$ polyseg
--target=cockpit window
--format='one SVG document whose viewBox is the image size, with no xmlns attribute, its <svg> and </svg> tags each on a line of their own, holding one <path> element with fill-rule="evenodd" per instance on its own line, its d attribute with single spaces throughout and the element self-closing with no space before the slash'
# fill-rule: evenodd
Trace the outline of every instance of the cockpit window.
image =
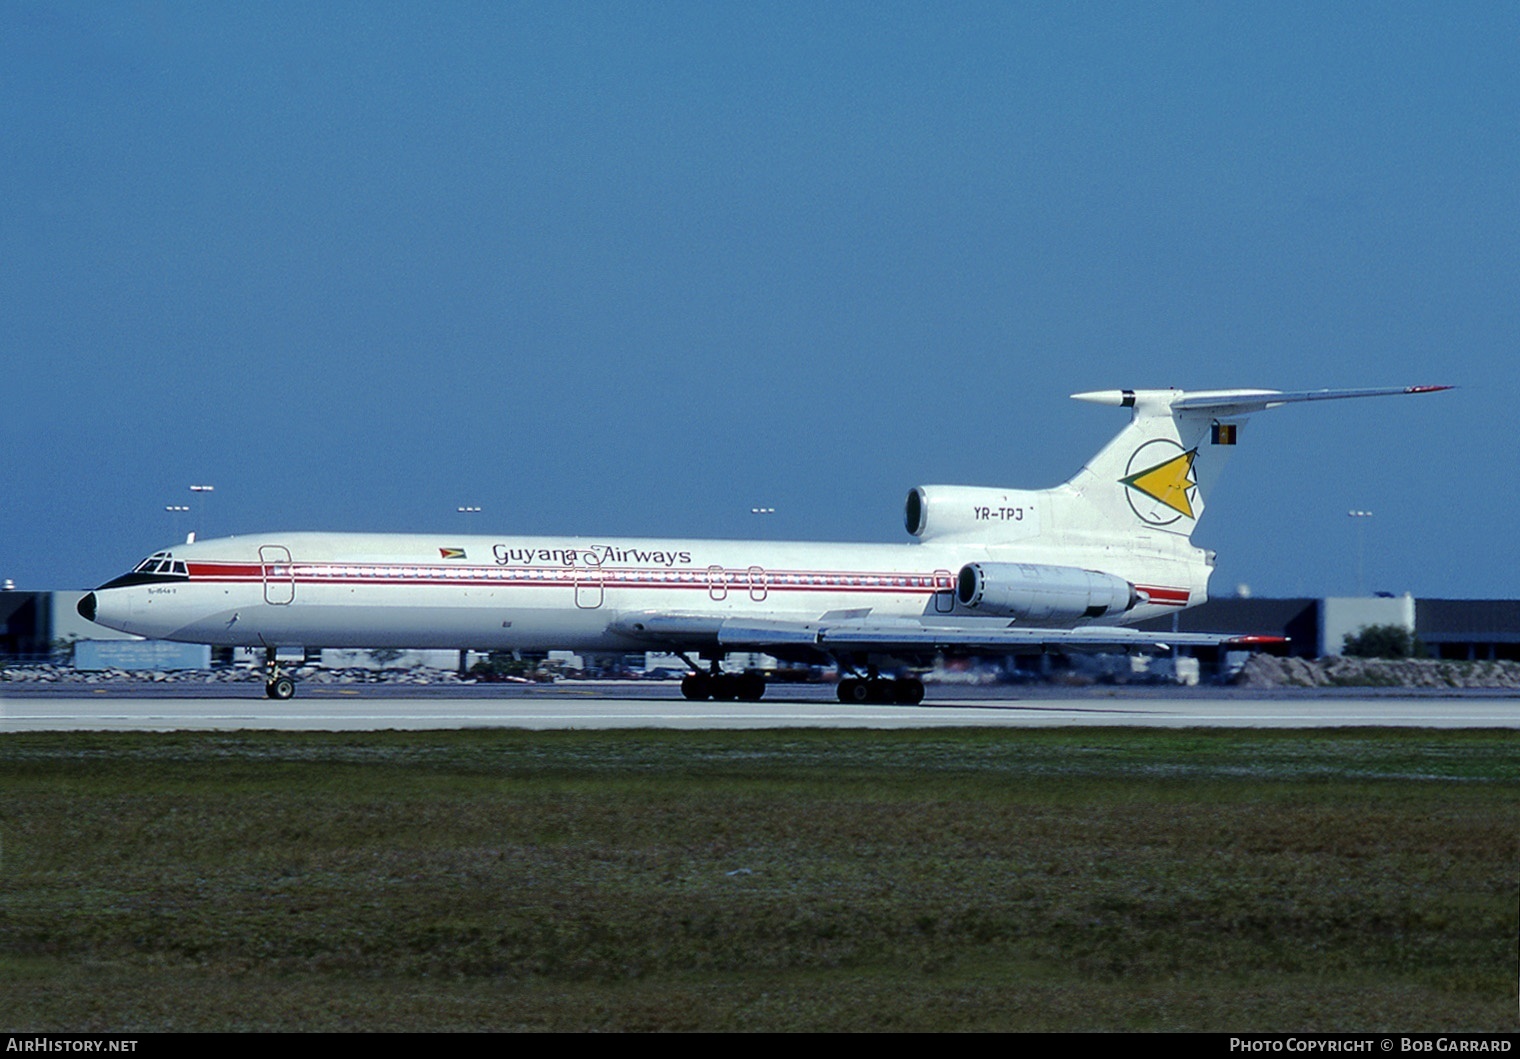
<svg viewBox="0 0 1520 1059">
<path fill-rule="evenodd" d="M 122 575 L 105 584 L 102 588 L 128 587 L 170 581 L 181 582 L 189 579 L 187 562 L 180 560 L 174 560 L 172 551 L 165 550 L 154 554 L 140 561 L 130 573 Z"/>
<path fill-rule="evenodd" d="M 187 575 L 187 569 L 184 561 L 172 561 L 172 552 L 158 552 L 141 561 L 133 570 L 134 574 L 172 574 Z"/>
</svg>

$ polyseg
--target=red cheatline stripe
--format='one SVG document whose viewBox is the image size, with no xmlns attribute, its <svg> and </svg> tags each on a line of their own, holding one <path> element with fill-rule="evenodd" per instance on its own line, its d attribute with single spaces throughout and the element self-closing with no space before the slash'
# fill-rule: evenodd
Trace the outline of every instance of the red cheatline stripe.
<svg viewBox="0 0 1520 1059">
<path fill-rule="evenodd" d="M 256 579 L 262 577 L 262 567 L 258 564 L 225 563 L 213 562 L 192 562 L 187 567 L 190 577 L 214 578 L 218 579 L 248 577 Z"/>
<path fill-rule="evenodd" d="M 496 580 L 417 578 L 297 578 L 296 583 L 303 585 L 340 587 L 356 585 L 499 588 L 559 588 L 578 585 L 585 588 L 687 590 L 706 592 L 715 589 L 738 593 L 749 591 L 782 592 L 838 592 L 888 594 L 933 594 L 936 590 L 931 586 L 895 586 L 851 584 L 819 584 L 797 585 L 767 583 L 729 582 L 710 583 L 703 581 L 671 582 L 575 579 L 536 579 Z M 203 583 L 259 584 L 259 578 L 198 578 Z M 272 582 L 289 582 L 288 578 L 271 578 Z"/>
<path fill-rule="evenodd" d="M 187 566 L 192 579 L 228 583 L 293 580 L 303 584 L 368 585 L 400 584 L 551 587 L 574 583 L 612 587 L 752 591 L 838 591 L 923 594 L 949 590 L 954 582 L 942 576 L 936 585 L 934 575 L 901 573 L 822 571 L 765 571 L 752 576 L 747 568 L 726 568 L 714 579 L 707 568 L 675 570 L 586 567 L 466 567 L 397 563 L 285 563 L 257 564 L 198 562 Z"/>
<path fill-rule="evenodd" d="M 1160 605 L 1179 606 L 1186 605 L 1191 597 L 1188 590 L 1154 586 L 1136 585 L 1137 589 L 1147 595 L 1150 603 Z"/>
<path fill-rule="evenodd" d="M 240 563 L 236 562 L 190 562 L 187 567 L 192 580 L 226 583 L 260 582 L 266 579 L 313 585 L 408 585 L 488 587 L 558 587 L 575 584 L 585 588 L 665 589 L 711 592 L 822 593 L 836 592 L 928 595 L 953 589 L 953 579 L 923 573 L 767 570 L 752 576 L 747 568 L 726 566 L 715 580 L 708 568 L 656 569 L 544 566 L 469 566 L 399 563 Z M 1186 607 L 1192 594 L 1187 589 L 1138 585 L 1153 605 Z"/>
</svg>

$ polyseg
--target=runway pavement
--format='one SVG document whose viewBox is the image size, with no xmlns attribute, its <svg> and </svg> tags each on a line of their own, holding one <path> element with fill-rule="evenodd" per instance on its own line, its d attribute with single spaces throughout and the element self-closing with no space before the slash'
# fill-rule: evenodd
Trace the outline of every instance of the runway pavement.
<svg viewBox="0 0 1520 1059">
<path fill-rule="evenodd" d="M 1091 692 L 1067 699 L 1045 691 L 1021 696 L 1017 689 L 999 689 L 999 693 L 939 691 L 921 706 L 839 705 L 826 687 L 777 687 L 760 703 L 691 703 L 672 688 L 574 685 L 470 694 L 466 689 L 413 689 L 372 686 L 304 686 L 296 699 L 280 702 L 262 698 L 256 685 L 155 693 L 154 688 L 75 688 L 0 696 L 0 732 L 79 730 L 415 730 L 490 727 L 537 729 L 856 727 L 861 728 L 1115 726 L 1168 727 L 1404 727 L 1520 729 L 1520 697 L 1485 695 L 1318 694 L 1307 690 L 1253 697 L 1201 691 Z"/>
</svg>

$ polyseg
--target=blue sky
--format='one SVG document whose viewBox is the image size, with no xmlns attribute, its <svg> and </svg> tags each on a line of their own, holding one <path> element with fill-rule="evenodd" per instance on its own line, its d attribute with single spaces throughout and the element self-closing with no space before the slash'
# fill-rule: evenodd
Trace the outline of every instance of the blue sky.
<svg viewBox="0 0 1520 1059">
<path fill-rule="evenodd" d="M 1520 8 L 1512 4 L 646 3 L 10 3 L 0 5 L 0 440 L 0 574 L 23 588 L 88 588 L 195 528 L 203 537 L 270 530 L 464 531 L 648 535 L 904 541 L 900 505 L 912 485 L 943 482 L 1039 488 L 1065 479 L 1123 423 L 1124 413 L 1066 400 L 1078 390 L 1147 386 L 1304 388 L 1449 382 L 1454 394 L 1279 409 L 1253 420 L 1194 540 L 1221 553 L 1215 594 L 1247 582 L 1258 596 L 1354 592 L 1358 532 L 1365 533 L 1367 587 L 1434 597 L 1520 596 L 1515 408 L 1520 392 Z M 187 488 L 215 484 L 204 505 Z"/>
</svg>

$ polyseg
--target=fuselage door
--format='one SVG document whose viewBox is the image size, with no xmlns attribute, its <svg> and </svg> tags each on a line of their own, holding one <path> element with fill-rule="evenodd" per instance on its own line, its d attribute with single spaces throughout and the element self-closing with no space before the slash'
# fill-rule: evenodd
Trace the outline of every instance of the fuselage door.
<svg viewBox="0 0 1520 1059">
<path fill-rule="evenodd" d="M 578 608 L 585 609 L 595 609 L 600 607 L 604 600 L 604 573 L 600 566 L 588 569 L 577 568 L 575 576 L 575 601 Z"/>
<path fill-rule="evenodd" d="M 950 613 L 954 609 L 955 595 L 954 589 L 955 579 L 951 572 L 945 569 L 940 569 L 933 572 L 934 590 L 933 594 L 936 613 Z"/>
<path fill-rule="evenodd" d="M 265 603 L 277 605 L 286 605 L 293 602 L 295 593 L 295 578 L 290 552 L 285 546 L 266 545 L 259 548 Z"/>
<path fill-rule="evenodd" d="M 710 599 L 720 601 L 726 599 L 728 592 L 728 578 L 723 566 L 713 565 L 708 568 L 707 575 L 708 588 Z"/>
<path fill-rule="evenodd" d="M 759 602 L 766 601 L 768 594 L 768 584 L 766 572 L 761 566 L 749 566 L 748 571 L 748 582 L 749 594 L 752 601 Z"/>
</svg>

